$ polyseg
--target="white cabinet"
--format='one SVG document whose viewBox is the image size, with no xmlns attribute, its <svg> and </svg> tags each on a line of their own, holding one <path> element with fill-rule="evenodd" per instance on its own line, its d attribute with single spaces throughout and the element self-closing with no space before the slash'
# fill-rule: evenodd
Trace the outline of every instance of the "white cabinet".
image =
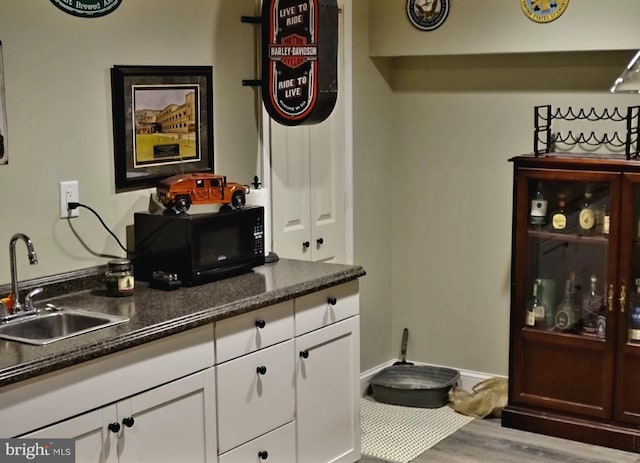
<svg viewBox="0 0 640 463">
<path fill-rule="evenodd" d="M 276 455 L 295 454 L 295 442 L 293 438 L 290 450 L 283 447 L 282 433 L 275 430 L 293 422 L 295 413 L 294 344 L 294 301 L 290 300 L 218 322 L 215 327 L 217 373 L 218 451 L 221 455 L 220 461 L 241 461 L 250 454 L 251 458 L 243 461 L 257 461 L 259 451 L 262 459 L 270 454 L 269 461 L 295 461 L 275 459 L 273 452 L 277 446 Z M 257 448 L 268 442 L 273 451 Z M 265 435 L 277 436 L 268 440 Z"/>
<path fill-rule="evenodd" d="M 360 458 L 359 387 L 359 316 L 358 281 L 355 280 L 223 320 L 72 367 L 8 386 L 0 390 L 0 435 L 27 438 L 73 438 L 76 443 L 76 461 L 84 463 L 174 462 L 205 463 L 268 462 L 301 463 L 357 462 Z"/>
<path fill-rule="evenodd" d="M 359 357 L 359 311 L 358 280 L 329 288 L 298 298 L 295 302 L 296 338 L 296 421 L 297 461 L 306 463 L 353 462 L 360 458 Z"/>
<path fill-rule="evenodd" d="M 5 437 L 19 436 L 44 427 L 120 401 L 156 387 L 207 369 L 214 365 L 214 332 L 212 324 L 196 328 L 89 361 L 0 388 L 0 436 Z"/>
<path fill-rule="evenodd" d="M 296 401 L 297 461 L 306 463 L 353 462 L 359 459 L 360 451 L 359 381 L 357 381 L 359 369 L 359 317 L 356 316 L 319 330 L 307 334 L 296 339 L 296 349 L 299 354 L 296 369 Z"/>
<path fill-rule="evenodd" d="M 282 257 L 314 261 L 345 262 L 345 182 L 352 181 L 345 178 L 345 141 L 346 137 L 344 75 L 343 63 L 344 51 L 344 17 L 339 14 L 339 42 L 338 59 L 339 91 L 336 105 L 332 114 L 320 124 L 289 127 L 271 121 L 271 165 L 273 250 Z"/>
<path fill-rule="evenodd" d="M 342 126 L 342 119 L 337 109 L 327 120 L 314 126 L 285 127 L 272 122 L 272 140 L 273 250 L 282 257 L 304 260 L 343 262 L 345 254 L 344 147 L 338 146 L 336 139 Z"/>
<path fill-rule="evenodd" d="M 114 405 L 92 411 L 31 433 L 21 436 L 25 438 L 75 439 L 75 458 L 77 462 L 96 463 L 118 463 L 117 446 L 117 435 L 108 430 L 109 424 L 117 422 L 116 407 Z"/>
<path fill-rule="evenodd" d="M 295 387 L 294 380 L 293 341 L 290 340 L 230 361 L 217 366 L 218 374 L 218 381 L 217 385 L 218 395 L 217 411 L 218 415 L 218 451 L 222 453 L 294 420 L 294 403 Z"/>
<path fill-rule="evenodd" d="M 150 461 L 157 463 L 180 461 L 199 462 L 215 461 L 216 456 L 215 439 L 211 437 L 216 435 L 215 404 L 215 375 L 213 367 L 203 371 L 136 395 L 118 402 L 67 420 L 20 437 L 37 438 L 74 438 L 76 442 L 76 461 L 85 463 L 128 462 Z"/>
<path fill-rule="evenodd" d="M 132 397 L 117 404 L 118 420 L 122 425 L 118 435 L 120 463 L 148 461 L 157 463 L 183 461 L 193 463 L 215 461 L 216 455 L 215 439 L 216 431 L 215 408 L 215 376 L 214 367 L 204 371 Z"/>
<path fill-rule="evenodd" d="M 216 323 L 217 383 L 218 444 L 219 463 L 229 463 L 267 460 L 286 463 L 353 463 L 360 459 L 359 358 L 359 307 L 358 284 L 357 280 L 320 290 L 289 301 Z"/>
</svg>

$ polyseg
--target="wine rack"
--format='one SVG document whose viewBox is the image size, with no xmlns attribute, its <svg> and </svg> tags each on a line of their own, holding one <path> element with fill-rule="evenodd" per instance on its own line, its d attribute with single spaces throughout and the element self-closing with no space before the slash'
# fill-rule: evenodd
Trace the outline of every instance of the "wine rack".
<svg viewBox="0 0 640 463">
<path fill-rule="evenodd" d="M 594 148 L 604 146 L 614 149 L 610 151 L 621 151 L 624 147 L 624 155 L 627 160 L 638 159 L 640 152 L 638 141 L 638 128 L 640 124 L 640 106 L 628 106 L 625 113 L 616 108 L 612 110 L 606 109 L 599 111 L 592 107 L 587 111 L 583 108 L 576 111 L 570 106 L 565 111 L 559 108 L 553 109 L 551 105 L 534 106 L 534 152 L 536 156 L 554 151 L 559 151 L 558 145 L 563 145 L 569 148 L 578 145 Z M 552 123 L 555 119 L 569 122 L 578 121 L 593 123 L 604 121 L 610 121 L 626 125 L 624 132 L 598 133 L 594 130 L 589 132 L 569 130 L 565 133 L 552 131 Z"/>
</svg>

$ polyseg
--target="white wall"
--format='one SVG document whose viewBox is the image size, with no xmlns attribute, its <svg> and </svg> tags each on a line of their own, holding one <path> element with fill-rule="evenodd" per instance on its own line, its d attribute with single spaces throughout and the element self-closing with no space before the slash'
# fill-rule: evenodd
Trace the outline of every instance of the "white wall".
<svg viewBox="0 0 640 463">
<path fill-rule="evenodd" d="M 453 0 L 449 21 L 435 32 L 417 32 L 404 17 L 405 0 L 353 0 L 354 222 L 354 261 L 368 271 L 361 283 L 362 370 L 398 356 L 402 327 L 410 328 L 409 357 L 422 362 L 506 375 L 507 357 L 511 215 L 511 168 L 508 157 L 532 150 L 533 105 L 622 106 L 638 103 L 637 97 L 606 94 L 606 89 L 629 56 L 629 52 L 557 53 L 552 50 L 630 49 L 640 45 L 637 24 L 639 1 L 625 0 L 603 11 L 595 0 L 572 1 L 566 14 L 552 24 L 536 25 L 523 16 L 518 2 L 507 8 L 504 1 L 472 2 Z M 240 86 L 242 79 L 255 77 L 255 28 L 239 21 L 241 15 L 255 15 L 254 0 L 129 0 L 105 18 L 81 19 L 64 14 L 48 2 L 25 0 L 0 2 L 0 38 L 3 42 L 10 165 L 0 167 L 1 216 L 0 283 L 9 282 L 8 241 L 13 232 L 25 232 L 33 238 L 41 263 L 28 267 L 24 248 L 18 243 L 18 273 L 22 280 L 106 263 L 84 248 L 78 237 L 93 251 L 121 255 L 119 248 L 87 210 L 69 224 L 58 218 L 58 181 L 79 179 L 81 201 L 97 209 L 122 240 L 134 212 L 147 208 L 149 190 L 115 194 L 114 188 L 109 69 L 115 64 L 214 65 L 214 128 L 217 171 L 246 183 L 256 172 L 259 141 L 256 90 Z M 512 34 L 528 33 L 526 42 L 548 53 L 522 55 L 514 43 L 524 43 Z M 370 54 L 411 56 L 404 58 L 370 58 Z M 551 47 L 546 37 L 550 30 L 557 39 Z M 620 26 L 606 26 L 618 19 Z"/>
<path fill-rule="evenodd" d="M 256 90 L 241 85 L 241 80 L 256 77 L 255 26 L 240 23 L 240 15 L 255 15 L 255 0 L 125 0 L 117 10 L 103 18 L 78 18 L 62 12 L 49 2 L 38 0 L 0 1 L 0 40 L 3 45 L 8 126 L 9 164 L 0 167 L 1 216 L 0 254 L 0 283 L 9 282 L 8 245 L 12 233 L 23 232 L 32 237 L 39 259 L 39 265 L 28 266 L 24 244 L 18 243 L 18 274 L 21 280 L 105 264 L 106 260 L 91 253 L 124 254 L 90 212 L 80 209 L 80 217 L 69 222 L 59 219 L 58 181 L 79 180 L 80 201 L 96 209 L 121 240 L 125 241 L 125 227 L 133 223 L 133 213 L 147 208 L 150 189 L 115 195 L 114 185 L 111 99 L 109 71 L 113 65 L 212 65 L 214 94 L 214 142 L 216 171 L 242 183 L 248 183 L 256 172 L 258 143 Z"/>
<path fill-rule="evenodd" d="M 393 95 L 389 84 L 369 57 L 368 36 L 369 0 L 354 0 L 353 5 L 353 162 L 354 178 L 353 186 L 354 232 L 354 262 L 364 267 L 368 274 L 360 281 L 361 329 L 361 369 L 365 371 L 399 354 L 392 349 L 391 340 L 392 312 L 394 305 L 391 292 L 392 240 L 392 212 L 394 207 L 392 190 L 394 183 L 391 171 L 396 149 L 394 142 L 394 106 Z M 388 63 L 381 63 L 390 71 Z"/>
<path fill-rule="evenodd" d="M 550 32 L 549 25 L 535 25 L 524 16 L 517 1 L 509 10 L 505 2 L 452 2 L 450 17 L 441 29 L 448 32 L 417 32 L 404 17 L 404 1 L 370 0 L 370 43 L 373 54 L 405 56 L 371 59 L 376 75 L 368 75 L 368 80 L 389 82 L 393 92 L 392 105 L 387 98 L 377 111 L 365 111 L 356 100 L 360 127 L 373 126 L 376 140 L 384 131 L 376 125 L 382 113 L 392 115 L 388 123 L 393 132 L 386 140 L 392 140 L 390 184 L 392 219 L 391 286 L 391 352 L 396 356 L 403 327 L 409 327 L 409 360 L 499 375 L 507 375 L 508 357 L 512 192 L 512 168 L 509 157 L 533 151 L 534 105 L 552 104 L 554 108 L 624 107 L 640 103 L 639 96 L 610 95 L 607 89 L 634 53 L 630 51 L 584 51 L 584 47 L 622 49 L 633 46 L 626 40 L 617 40 L 628 24 L 628 17 L 639 18 L 638 2 L 620 2 L 615 15 L 622 25 L 614 27 L 610 12 L 604 13 L 591 1 L 575 1 L 553 27 L 557 45 L 564 50 L 568 43 L 580 52 L 550 52 L 544 35 Z M 569 13 L 603 21 L 597 31 L 602 43 L 594 44 L 589 37 L 578 45 L 575 39 L 583 29 L 573 22 Z M 375 343 L 388 341 L 381 325 L 378 332 L 363 340 L 361 351 L 382 350 Z M 498 29 L 511 28 L 519 24 L 517 31 L 498 40 L 489 40 Z M 468 23 L 470 11 L 493 6 L 493 16 L 475 11 L 477 24 Z M 515 43 L 527 42 L 527 54 L 517 52 Z M 368 98 L 381 99 L 379 88 L 370 90 Z M 356 185 L 363 174 L 356 168 Z M 363 361 L 363 370 L 372 363 Z"/>
<path fill-rule="evenodd" d="M 444 24 L 437 29 L 426 33 L 412 26 L 407 18 L 405 6 L 408 0 L 370 0 L 371 20 L 371 50 L 373 56 L 399 56 L 527 52 L 552 51 L 633 49 L 640 43 L 640 29 L 637 24 L 640 13 L 640 3 L 635 0 L 617 0 L 608 4 L 598 0 L 575 0 L 570 2 L 563 15 L 554 21 L 542 25 L 532 21 L 522 12 L 520 0 L 485 0 L 481 1 L 459 0 L 450 0 L 450 13 Z"/>
</svg>

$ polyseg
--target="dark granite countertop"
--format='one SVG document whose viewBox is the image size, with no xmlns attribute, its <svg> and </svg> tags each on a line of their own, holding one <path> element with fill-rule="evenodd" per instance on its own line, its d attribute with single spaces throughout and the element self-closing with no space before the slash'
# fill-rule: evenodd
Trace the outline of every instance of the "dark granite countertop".
<svg viewBox="0 0 640 463">
<path fill-rule="evenodd" d="M 165 291 L 149 288 L 147 283 L 137 281 L 134 295 L 126 297 L 108 297 L 102 285 L 43 300 L 65 307 L 70 307 L 128 316 L 129 322 L 59 341 L 43 346 L 36 346 L 0 339 L 0 387 L 103 356 L 222 319 L 247 312 L 352 280 L 366 274 L 361 266 L 307 262 L 285 259 L 258 267 L 248 273 L 216 282 L 193 287 L 182 287 L 173 291 Z M 48 296 L 46 287 L 43 296 Z"/>
</svg>

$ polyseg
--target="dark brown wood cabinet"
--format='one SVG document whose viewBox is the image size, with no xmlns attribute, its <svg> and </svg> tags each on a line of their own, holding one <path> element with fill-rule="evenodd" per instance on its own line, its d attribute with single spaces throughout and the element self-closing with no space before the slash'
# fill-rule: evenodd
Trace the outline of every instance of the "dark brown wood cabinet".
<svg viewBox="0 0 640 463">
<path fill-rule="evenodd" d="M 621 159 L 600 155 L 551 154 L 538 156 L 526 155 L 513 158 L 514 184 L 509 377 L 509 402 L 501 417 L 503 426 L 536 432 L 640 453 L 640 281 L 640 161 Z"/>
</svg>

